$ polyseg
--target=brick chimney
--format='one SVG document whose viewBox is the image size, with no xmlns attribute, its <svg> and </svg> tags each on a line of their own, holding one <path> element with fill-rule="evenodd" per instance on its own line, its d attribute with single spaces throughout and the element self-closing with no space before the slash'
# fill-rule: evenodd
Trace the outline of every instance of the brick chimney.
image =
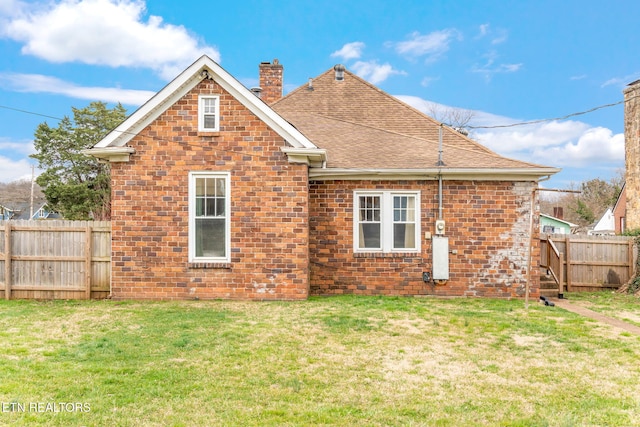
<svg viewBox="0 0 640 427">
<path fill-rule="evenodd" d="M 626 229 L 636 229 L 640 228 L 640 79 L 628 85 L 623 92 L 624 94 L 624 125 L 625 147 L 626 217 Z"/>
<path fill-rule="evenodd" d="M 259 68 L 259 84 L 261 89 L 262 89 L 260 98 L 267 104 L 271 104 L 283 97 L 283 66 L 279 63 L 278 59 L 274 59 L 273 63 L 265 62 L 260 63 Z"/>
</svg>

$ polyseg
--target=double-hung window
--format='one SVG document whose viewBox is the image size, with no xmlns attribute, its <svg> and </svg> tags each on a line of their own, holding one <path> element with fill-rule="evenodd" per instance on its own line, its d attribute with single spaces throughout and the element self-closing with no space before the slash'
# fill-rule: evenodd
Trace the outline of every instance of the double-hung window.
<svg viewBox="0 0 640 427">
<path fill-rule="evenodd" d="M 192 172 L 189 175 L 189 262 L 221 262 L 230 262 L 230 173 Z"/>
<path fill-rule="evenodd" d="M 372 191 L 355 191 L 354 196 L 354 251 L 359 252 L 419 252 L 420 248 L 420 192 Z"/>
<path fill-rule="evenodd" d="M 219 96 L 201 95 L 199 96 L 198 117 L 198 130 L 202 132 L 215 132 L 219 131 Z"/>
</svg>

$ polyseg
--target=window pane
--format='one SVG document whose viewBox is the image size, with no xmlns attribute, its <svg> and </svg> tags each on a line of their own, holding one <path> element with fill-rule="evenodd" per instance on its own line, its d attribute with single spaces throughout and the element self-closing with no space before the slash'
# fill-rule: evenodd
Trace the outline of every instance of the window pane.
<svg viewBox="0 0 640 427">
<path fill-rule="evenodd" d="M 205 207 L 204 209 L 205 202 L 204 204 L 205 200 L 204 198 L 197 198 L 196 201 L 196 214 L 195 212 L 196 217 L 203 216 L 205 215 Z"/>
<path fill-rule="evenodd" d="M 406 219 L 404 220 L 411 222 L 415 222 L 416 218 L 415 217 L 415 210 L 416 198 L 414 197 L 407 197 L 407 206 Z"/>
<path fill-rule="evenodd" d="M 203 98 L 203 110 L 205 114 L 208 113 L 215 113 L 215 98 Z"/>
<path fill-rule="evenodd" d="M 215 207 L 215 203 L 216 199 L 214 198 L 207 198 L 206 201 L 206 211 L 204 215 L 207 216 L 214 216 L 216 211 Z"/>
<path fill-rule="evenodd" d="M 204 128 L 209 129 L 215 129 L 216 125 L 216 116 L 212 114 L 205 114 L 204 117 Z"/>
<path fill-rule="evenodd" d="M 207 178 L 205 179 L 206 183 L 206 188 L 205 195 L 208 196 L 215 196 L 215 183 L 216 179 L 212 178 Z"/>
<path fill-rule="evenodd" d="M 206 179 L 200 178 L 196 178 L 196 196 L 201 196 L 205 195 L 205 185 Z"/>
<path fill-rule="evenodd" d="M 196 241 L 196 256 L 201 257 L 222 257 L 226 256 L 225 249 L 225 219 L 196 219 L 195 223 L 196 227 L 195 233 Z"/>
<path fill-rule="evenodd" d="M 216 205 L 215 216 L 220 216 L 224 217 L 225 215 L 225 199 L 223 198 L 217 198 L 216 201 Z"/>
<path fill-rule="evenodd" d="M 360 227 L 361 238 L 360 241 L 360 248 L 381 248 L 380 238 L 381 234 L 381 229 L 380 224 L 372 223 L 363 223 Z"/>
<path fill-rule="evenodd" d="M 416 249 L 415 238 L 415 224 L 394 224 L 394 249 L 400 249 L 404 248 L 409 249 Z"/>
<path fill-rule="evenodd" d="M 225 195 L 225 180 L 221 178 L 216 180 L 216 196 L 221 197 Z"/>
</svg>

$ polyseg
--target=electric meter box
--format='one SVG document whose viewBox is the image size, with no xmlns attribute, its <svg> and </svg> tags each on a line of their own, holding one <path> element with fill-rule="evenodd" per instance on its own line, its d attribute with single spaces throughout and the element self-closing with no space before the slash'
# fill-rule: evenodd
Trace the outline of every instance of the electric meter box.
<svg viewBox="0 0 640 427">
<path fill-rule="evenodd" d="M 440 236 L 433 236 L 432 241 L 432 253 L 433 257 L 432 276 L 432 280 L 449 280 L 449 246 L 448 237 Z"/>
</svg>

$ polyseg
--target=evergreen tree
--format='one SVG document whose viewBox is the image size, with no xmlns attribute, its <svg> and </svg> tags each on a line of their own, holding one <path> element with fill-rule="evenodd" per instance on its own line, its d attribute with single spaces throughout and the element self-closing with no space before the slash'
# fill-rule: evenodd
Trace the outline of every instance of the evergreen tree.
<svg viewBox="0 0 640 427">
<path fill-rule="evenodd" d="M 34 145 L 37 153 L 30 156 L 39 162 L 39 168 L 45 171 L 35 180 L 42 188 L 50 208 L 60 213 L 67 219 L 90 219 L 101 220 L 110 218 L 110 169 L 108 164 L 98 162 L 95 158 L 84 155 L 81 151 L 91 147 L 126 118 L 126 110 L 119 104 L 110 110 L 104 102 L 93 102 L 83 109 L 72 107 L 73 120 L 66 116 L 62 119 L 57 127 L 50 127 L 46 122 L 39 124 L 35 132 Z"/>
</svg>

